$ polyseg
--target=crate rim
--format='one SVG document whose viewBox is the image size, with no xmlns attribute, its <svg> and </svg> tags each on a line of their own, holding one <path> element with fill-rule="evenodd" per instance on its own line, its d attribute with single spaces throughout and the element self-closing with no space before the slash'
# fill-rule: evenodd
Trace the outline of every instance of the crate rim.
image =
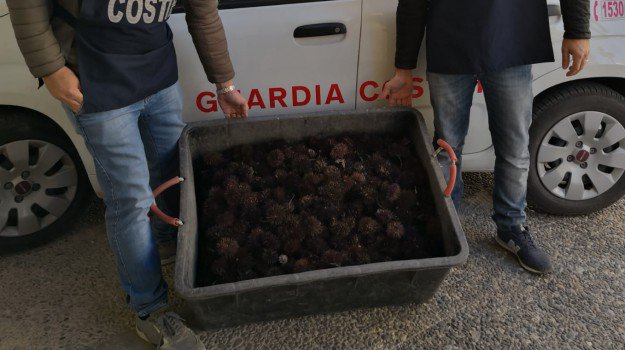
<svg viewBox="0 0 625 350">
<path fill-rule="evenodd" d="M 464 264 L 468 260 L 469 250 L 467 240 L 457 215 L 451 215 L 453 227 L 457 227 L 457 238 L 459 245 L 458 254 L 440 257 L 383 262 L 332 268 L 241 281 L 200 287 L 195 287 L 191 283 L 189 274 L 196 262 L 194 257 L 184 255 L 177 257 L 175 265 L 175 289 L 184 299 L 189 301 L 209 299 L 273 287 L 292 286 L 296 289 L 298 285 L 344 278 L 356 278 L 388 272 L 423 270 L 446 269 Z M 420 112 L 413 108 L 405 107 L 359 109 L 347 111 L 332 111 L 271 116 L 263 116 L 240 120 L 217 119 L 200 121 L 189 123 L 182 132 L 179 145 L 180 163 L 182 169 L 192 169 L 190 154 L 189 135 L 196 129 L 213 126 L 220 126 L 238 123 L 257 123 L 261 122 L 335 116 L 339 115 L 350 116 L 366 113 L 410 113 L 415 116 L 421 133 L 428 137 L 424 120 Z M 191 232 L 189 222 L 196 224 L 197 214 L 190 218 L 182 218 L 186 224 L 179 229 L 178 240 L 178 251 L 189 251 L 190 239 Z M 441 195 L 446 184 L 443 174 L 435 158 L 430 156 L 430 165 L 434 167 L 439 184 L 433 187 L 439 190 L 432 195 Z M 184 170 L 180 175 L 186 179 L 181 185 L 181 198 L 186 198 L 185 194 L 195 188 L 193 174 L 186 174 Z M 183 201 L 180 208 L 181 214 L 187 212 L 196 212 L 196 203 L 189 204 Z M 445 198 L 445 209 L 453 213 L 455 209 L 451 198 Z M 426 143 L 428 155 L 435 152 L 430 142 Z"/>
</svg>

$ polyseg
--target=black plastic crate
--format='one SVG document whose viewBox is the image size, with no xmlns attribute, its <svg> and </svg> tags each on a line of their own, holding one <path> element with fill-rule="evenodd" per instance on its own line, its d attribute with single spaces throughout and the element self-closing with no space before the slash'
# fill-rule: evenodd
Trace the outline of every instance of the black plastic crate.
<svg viewBox="0 0 625 350">
<path fill-rule="evenodd" d="M 376 306 L 424 302 L 432 297 L 451 268 L 465 262 L 468 256 L 468 246 L 452 202 L 442 194 L 446 185 L 426 129 L 422 116 L 414 109 L 399 108 L 272 117 L 262 117 L 241 121 L 213 120 L 190 124 L 183 133 L 180 144 L 181 175 L 185 180 L 181 188 L 181 218 L 184 224 L 179 231 L 176 271 L 176 289 L 187 302 L 199 326 L 206 329 L 224 327 L 259 321 Z M 279 139 L 295 141 L 314 136 L 330 136 L 348 133 L 399 133 L 410 136 L 423 169 L 425 169 L 437 216 L 439 232 L 445 256 L 433 258 L 376 263 L 319 270 L 209 286 L 198 286 L 196 277 L 198 268 L 199 238 L 193 164 L 203 153 L 225 150 L 239 145 L 252 144 Z"/>
</svg>

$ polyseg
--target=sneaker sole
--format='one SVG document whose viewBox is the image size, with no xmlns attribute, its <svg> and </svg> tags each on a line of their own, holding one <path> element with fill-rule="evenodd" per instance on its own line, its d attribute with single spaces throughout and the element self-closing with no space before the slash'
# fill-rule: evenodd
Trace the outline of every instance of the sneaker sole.
<svg viewBox="0 0 625 350">
<path fill-rule="evenodd" d="M 503 248 L 513 254 L 517 259 L 520 265 L 526 270 L 533 273 L 541 275 L 543 275 L 546 273 L 531 268 L 525 264 L 524 264 L 520 258 L 517 253 L 516 253 L 506 244 L 497 236 L 495 236 L 495 239 L 498 244 Z"/>
<path fill-rule="evenodd" d="M 159 345 L 158 344 L 151 342 L 145 334 L 135 326 L 135 329 L 137 334 L 140 338 L 146 342 L 155 346 Z"/>
</svg>

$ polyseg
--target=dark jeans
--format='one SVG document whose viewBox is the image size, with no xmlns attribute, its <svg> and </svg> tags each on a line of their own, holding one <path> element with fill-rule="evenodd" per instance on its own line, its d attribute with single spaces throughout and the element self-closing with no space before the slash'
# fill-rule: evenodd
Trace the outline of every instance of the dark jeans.
<svg viewBox="0 0 625 350">
<path fill-rule="evenodd" d="M 532 106 L 533 102 L 531 66 L 519 66 L 496 72 L 474 75 L 450 75 L 428 72 L 431 99 L 435 116 L 435 137 L 444 139 L 453 147 L 459 159 L 459 171 L 461 167 L 461 156 L 469 124 L 470 110 L 478 79 L 483 86 L 488 112 L 490 131 L 496 156 L 495 173 L 495 184 L 493 194 L 494 213 L 493 218 L 499 229 L 507 229 L 511 226 L 523 225 L 526 218 L 524 210 L 526 206 L 527 178 L 530 164 L 529 155 L 529 130 L 532 118 Z M 457 208 L 462 196 L 464 185 L 460 171 L 452 197 Z M 449 157 L 443 152 L 439 157 L 444 170 L 448 172 Z"/>
</svg>

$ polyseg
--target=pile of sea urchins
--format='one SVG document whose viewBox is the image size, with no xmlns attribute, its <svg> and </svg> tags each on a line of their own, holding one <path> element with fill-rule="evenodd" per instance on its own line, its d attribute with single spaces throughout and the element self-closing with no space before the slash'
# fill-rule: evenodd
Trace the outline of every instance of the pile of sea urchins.
<svg viewBox="0 0 625 350">
<path fill-rule="evenodd" d="M 201 243 L 200 274 L 206 284 L 228 282 L 342 266 L 377 262 L 431 257 L 440 254 L 440 244 L 432 232 L 428 233 L 434 213 L 425 177 L 418 160 L 411 150 L 412 144 L 408 139 L 391 135 L 347 135 L 338 137 L 314 138 L 292 144 L 282 141 L 237 147 L 218 153 L 205 154 L 200 165 L 199 180 Z"/>
</svg>

